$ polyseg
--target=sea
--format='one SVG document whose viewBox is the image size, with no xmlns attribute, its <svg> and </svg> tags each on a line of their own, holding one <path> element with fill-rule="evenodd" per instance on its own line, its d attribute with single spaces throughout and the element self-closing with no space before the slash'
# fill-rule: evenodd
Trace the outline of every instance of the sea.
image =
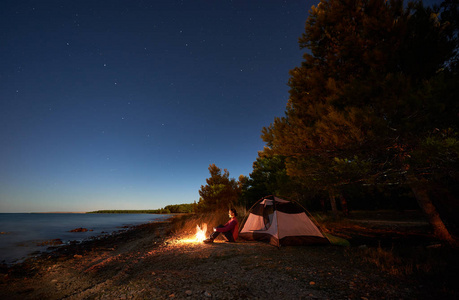
<svg viewBox="0 0 459 300">
<path fill-rule="evenodd" d="M 57 239 L 61 240 L 63 244 L 78 243 L 88 239 L 93 239 L 103 235 L 111 234 L 125 230 L 131 226 L 154 222 L 162 221 L 169 218 L 171 215 L 145 214 L 96 214 L 74 213 L 0 213 L 0 263 L 9 265 L 22 262 L 27 258 L 40 255 L 44 252 L 51 251 L 49 241 Z M 89 231 L 84 232 L 69 232 L 78 228 L 84 228 Z"/>
</svg>

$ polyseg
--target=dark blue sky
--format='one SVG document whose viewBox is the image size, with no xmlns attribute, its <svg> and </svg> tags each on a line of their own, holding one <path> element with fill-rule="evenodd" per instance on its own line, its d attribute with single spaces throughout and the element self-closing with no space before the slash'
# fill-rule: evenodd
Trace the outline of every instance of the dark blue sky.
<svg viewBox="0 0 459 300">
<path fill-rule="evenodd" d="M 212 163 L 229 171 L 231 177 L 237 178 L 241 174 L 248 176 L 258 152 L 264 145 L 260 137 L 261 129 L 283 114 L 288 97 L 288 71 L 301 63 L 302 55 L 297 42 L 303 31 L 309 8 L 318 1 L 272 1 L 268 0 L 214 1 L 14 1 L 7 0 L 0 3 L 0 113 L 0 212 L 57 211 L 86 211 L 100 209 L 155 209 L 169 204 L 190 203 L 199 199 L 198 191 L 209 175 L 207 167 Z"/>
</svg>

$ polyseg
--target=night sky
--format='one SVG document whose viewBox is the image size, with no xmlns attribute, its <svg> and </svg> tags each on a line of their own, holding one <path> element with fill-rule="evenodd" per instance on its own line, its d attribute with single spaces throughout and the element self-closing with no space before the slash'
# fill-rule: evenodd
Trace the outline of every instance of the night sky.
<svg viewBox="0 0 459 300">
<path fill-rule="evenodd" d="M 102 209 L 156 209 L 170 204 L 191 203 L 199 200 L 199 190 L 209 176 L 208 167 L 211 162 L 230 172 L 230 177 L 248 176 L 259 151 L 265 146 L 260 137 L 262 127 L 273 123 L 274 117 L 283 115 L 288 97 L 288 71 L 301 64 L 303 52 L 298 45 L 310 7 L 319 1 L 272 1 L 268 0 L 214 1 L 29 1 L 3 0 L 0 5 L 0 141 L 0 212 L 87 211 Z"/>
</svg>

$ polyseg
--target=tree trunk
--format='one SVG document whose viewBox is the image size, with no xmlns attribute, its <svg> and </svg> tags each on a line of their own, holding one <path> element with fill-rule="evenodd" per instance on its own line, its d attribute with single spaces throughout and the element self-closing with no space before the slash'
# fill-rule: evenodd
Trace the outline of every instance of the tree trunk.
<svg viewBox="0 0 459 300">
<path fill-rule="evenodd" d="M 327 213 L 327 209 L 325 204 L 325 200 L 324 197 L 321 197 L 320 200 L 320 204 L 322 208 L 323 213 L 325 214 Z"/>
<path fill-rule="evenodd" d="M 329 192 L 329 198 L 331 206 L 332 212 L 332 214 L 333 218 L 337 218 L 338 214 L 337 206 L 336 203 L 336 199 L 335 194 L 333 189 L 330 189 Z"/>
<path fill-rule="evenodd" d="M 340 195 L 339 198 L 340 198 L 341 208 L 344 216 L 348 216 L 349 214 L 349 212 L 346 199 L 345 198 L 343 195 Z"/>
<path fill-rule="evenodd" d="M 408 176 L 409 184 L 420 207 L 426 216 L 429 222 L 433 228 L 435 236 L 441 240 L 448 242 L 450 245 L 457 246 L 457 241 L 453 238 L 444 224 L 440 216 L 430 198 L 428 194 L 427 185 L 425 181 L 421 181 L 416 178 L 412 175 Z"/>
</svg>

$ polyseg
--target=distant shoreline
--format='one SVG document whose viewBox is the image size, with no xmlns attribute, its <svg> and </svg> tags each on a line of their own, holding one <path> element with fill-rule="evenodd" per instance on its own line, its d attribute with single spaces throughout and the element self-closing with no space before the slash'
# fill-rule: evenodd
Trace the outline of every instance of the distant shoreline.
<svg viewBox="0 0 459 300">
<path fill-rule="evenodd" d="M 102 210 L 86 212 L 89 214 L 175 214 L 168 211 L 167 212 L 165 211 L 160 209 L 157 209 L 153 210 Z"/>
<path fill-rule="evenodd" d="M 85 214 L 88 212 L 32 212 L 30 213 L 37 214 Z"/>
<path fill-rule="evenodd" d="M 163 211 L 159 210 L 101 210 L 95 211 L 73 212 L 62 211 L 48 212 L 0 212 L 0 214 L 150 214 L 167 215 L 182 214 L 186 214 L 186 212 L 182 212 L 178 213 L 174 212 L 167 212 Z"/>
<path fill-rule="evenodd" d="M 85 214 L 89 212 L 87 212 L 0 212 L 0 214 Z"/>
</svg>

